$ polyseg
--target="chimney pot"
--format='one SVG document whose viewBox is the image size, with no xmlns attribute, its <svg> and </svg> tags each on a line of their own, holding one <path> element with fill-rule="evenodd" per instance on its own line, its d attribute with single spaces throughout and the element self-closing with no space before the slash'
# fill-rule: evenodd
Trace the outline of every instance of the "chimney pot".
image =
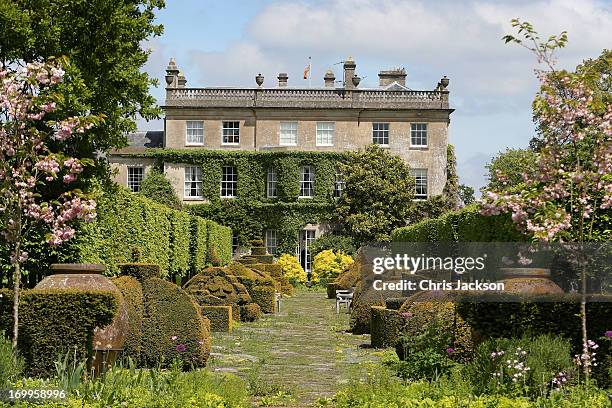
<svg viewBox="0 0 612 408">
<path fill-rule="evenodd" d="M 278 86 L 281 87 L 286 87 L 288 84 L 288 74 L 286 73 L 279 73 L 277 79 L 278 77 Z"/>
<path fill-rule="evenodd" d="M 328 69 L 324 77 L 324 79 L 325 87 L 329 87 L 334 88 L 335 84 L 335 76 L 332 70 L 330 69 L 329 71 Z"/>
<path fill-rule="evenodd" d="M 343 65 L 344 69 L 344 85 L 345 89 L 353 89 L 354 87 L 353 78 L 355 75 L 356 64 L 352 57 L 349 56 Z"/>
</svg>

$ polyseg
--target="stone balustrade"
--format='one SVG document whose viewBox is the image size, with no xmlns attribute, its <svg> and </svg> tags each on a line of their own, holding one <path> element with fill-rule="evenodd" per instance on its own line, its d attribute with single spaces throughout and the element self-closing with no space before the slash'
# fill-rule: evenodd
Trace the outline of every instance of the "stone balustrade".
<svg viewBox="0 0 612 408">
<path fill-rule="evenodd" d="M 333 89 L 249 88 L 167 88 L 166 107 L 237 107 L 252 108 L 256 107 L 299 108 L 337 108 L 376 109 L 449 109 L 448 91 L 443 90 L 427 91 L 396 91 L 361 89 L 348 90 L 344 89 Z"/>
</svg>

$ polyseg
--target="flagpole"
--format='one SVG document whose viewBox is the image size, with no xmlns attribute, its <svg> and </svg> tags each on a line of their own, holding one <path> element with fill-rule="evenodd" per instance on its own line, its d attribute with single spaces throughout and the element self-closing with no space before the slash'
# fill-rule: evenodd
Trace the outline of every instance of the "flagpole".
<svg viewBox="0 0 612 408">
<path fill-rule="evenodd" d="M 312 60 L 310 55 L 309 58 L 309 77 L 308 75 L 309 81 L 309 88 L 311 88 L 312 69 Z"/>
</svg>

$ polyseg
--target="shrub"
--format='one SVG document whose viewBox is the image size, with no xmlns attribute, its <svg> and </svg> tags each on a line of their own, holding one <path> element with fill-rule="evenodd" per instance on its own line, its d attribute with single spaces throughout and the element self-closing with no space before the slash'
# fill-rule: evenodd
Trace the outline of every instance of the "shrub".
<svg viewBox="0 0 612 408">
<path fill-rule="evenodd" d="M 256 286 L 270 286 L 274 288 L 280 288 L 280 285 L 266 272 L 256 269 L 252 269 L 238 262 L 233 262 L 228 267 L 232 275 L 236 276 L 239 280 L 247 289 L 252 296 L 251 290 Z"/>
<path fill-rule="evenodd" d="M 169 272 L 174 275 L 185 276 L 190 268 L 190 260 L 191 256 L 190 252 L 191 240 L 190 236 L 191 232 L 191 217 L 188 213 L 180 211 L 174 211 L 167 214 L 170 221 L 170 245 L 169 249 L 170 253 L 169 258 Z"/>
<path fill-rule="evenodd" d="M 399 311 L 401 307 L 406 301 L 409 298 L 405 297 L 402 297 L 398 298 L 389 298 L 385 300 L 387 308 L 390 309 Z"/>
<path fill-rule="evenodd" d="M 401 330 L 403 335 L 406 339 L 415 338 L 428 331 L 430 325 L 434 325 L 449 335 L 450 339 L 445 348 L 449 347 L 453 349 L 453 360 L 465 362 L 471 359 L 473 351 L 473 344 L 471 327 L 459 316 L 456 310 L 456 305 L 452 300 L 452 295 L 444 292 L 420 292 L 408 298 L 399 311 L 404 318 L 404 324 Z M 400 346 L 397 353 L 401 356 L 402 350 Z"/>
<path fill-rule="evenodd" d="M 91 363 L 93 331 L 97 327 L 103 327 L 111 323 L 117 311 L 118 300 L 113 293 L 100 291 L 68 290 L 26 290 L 20 294 L 19 339 L 19 348 L 24 359 L 27 372 L 35 376 L 48 376 L 55 372 L 54 364 L 60 356 L 68 351 L 75 353 L 78 360 L 87 360 Z M 13 300 L 12 291 L 0 290 L 0 324 L 0 331 L 8 332 L 12 325 L 12 312 Z"/>
<path fill-rule="evenodd" d="M 0 388 L 5 388 L 15 381 L 21 373 L 24 365 L 23 358 L 18 355 L 16 356 L 13 354 L 12 343 L 8 338 L 5 338 L 4 333 L 0 332 Z"/>
<path fill-rule="evenodd" d="M 141 361 L 145 366 L 152 367 L 159 365 L 166 367 L 170 365 L 175 358 L 180 359 L 185 367 L 193 366 L 200 367 L 205 365 L 209 355 L 211 346 L 210 335 L 207 330 L 199 307 L 189 294 L 176 285 L 158 278 L 151 278 L 144 281 L 142 285 L 144 300 L 143 335 L 143 347 L 141 353 Z"/>
<path fill-rule="evenodd" d="M 253 302 L 259 305 L 261 309 L 261 312 L 269 314 L 275 313 L 276 309 L 276 291 L 274 287 L 268 286 L 254 286 L 250 292 Z"/>
<path fill-rule="evenodd" d="M 164 173 L 158 170 L 151 170 L 142 181 L 140 193 L 141 195 L 159 203 L 178 210 L 182 209 L 182 203 L 171 183 L 165 176 Z"/>
<path fill-rule="evenodd" d="M 220 332 L 231 333 L 232 329 L 233 321 L 233 314 L 231 305 L 205 305 L 201 307 L 202 313 L 210 322 L 210 330 L 213 332 Z"/>
<path fill-rule="evenodd" d="M 252 322 L 256 321 L 260 319 L 262 314 L 262 311 L 260 307 L 257 303 L 251 303 L 240 307 L 240 311 L 241 321 L 246 322 Z"/>
<path fill-rule="evenodd" d="M 192 226 L 190 250 L 191 254 L 191 269 L 192 273 L 196 273 L 206 266 L 207 250 L 207 222 L 205 219 L 198 217 L 192 217 Z"/>
<path fill-rule="evenodd" d="M 121 292 L 126 303 L 128 316 L 129 330 L 124 346 L 123 352 L 123 356 L 129 356 L 136 362 L 140 362 L 140 355 L 142 347 L 142 338 L 144 306 L 143 299 L 142 287 L 138 280 L 131 276 L 124 276 L 113 279 L 113 282 Z"/>
<path fill-rule="evenodd" d="M 371 320 L 370 324 L 371 340 L 371 345 L 376 348 L 395 347 L 396 343 L 397 343 L 404 320 L 397 310 L 390 309 L 380 306 L 372 306 L 371 311 Z"/>
<path fill-rule="evenodd" d="M 232 276 L 228 268 L 210 267 L 205 269 L 190 279 L 184 286 L 185 290 L 194 297 L 200 305 L 206 304 L 206 297 L 212 296 L 219 299 L 226 305 L 234 305 L 239 306 L 244 305 L 252 301 L 250 296 L 244 285 L 233 275 Z"/>
<path fill-rule="evenodd" d="M 331 250 L 324 250 L 314 257 L 313 270 L 311 280 L 318 283 L 321 280 L 328 281 L 332 281 L 338 277 L 342 273 L 353 263 L 353 259 L 349 256 L 341 252 L 335 252 Z"/>
<path fill-rule="evenodd" d="M 288 254 L 282 254 L 279 258 L 277 263 L 280 267 L 282 271 L 282 276 L 289 280 L 290 283 L 295 286 L 299 283 L 303 283 L 307 281 L 308 278 L 306 273 L 300 264 L 296 257 Z"/>
<path fill-rule="evenodd" d="M 473 384 L 475 393 L 502 394 L 515 396 L 522 395 L 533 397 L 547 394 L 554 385 L 551 381 L 561 373 L 569 381 L 563 385 L 569 385 L 577 371 L 571 359 L 571 342 L 558 336 L 543 335 L 534 338 L 528 336 L 518 339 L 492 339 L 483 343 L 476 349 L 474 360 L 466 367 L 466 371 Z"/>
<path fill-rule="evenodd" d="M 351 257 L 356 254 L 357 249 L 352 238 L 348 236 L 343 236 L 326 233 L 315 239 L 310 246 L 310 250 L 313 257 L 314 257 L 321 252 L 327 250 L 331 250 L 335 252 L 341 252 Z"/>
<path fill-rule="evenodd" d="M 363 334 L 370 333 L 370 315 L 372 306 L 380 306 L 385 307 L 385 293 L 375 290 L 369 285 L 361 281 L 358 284 L 355 290 L 350 312 L 350 329 L 353 334 Z"/>
<path fill-rule="evenodd" d="M 141 282 L 147 279 L 152 278 L 161 278 L 161 273 L 160 266 L 156 264 L 140 263 L 128 263 L 124 264 L 119 264 L 120 273 L 124 276 L 129 276 L 134 278 Z"/>
</svg>

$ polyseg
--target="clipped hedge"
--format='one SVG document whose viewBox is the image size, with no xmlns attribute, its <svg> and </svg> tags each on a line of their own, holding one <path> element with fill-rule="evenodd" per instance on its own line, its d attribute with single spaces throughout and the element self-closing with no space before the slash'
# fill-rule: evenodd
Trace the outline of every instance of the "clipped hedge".
<svg viewBox="0 0 612 408">
<path fill-rule="evenodd" d="M 113 186 L 104 191 L 100 190 L 96 192 L 97 210 L 96 222 L 84 224 L 76 237 L 61 248 L 60 260 L 64 262 L 99 263 L 106 265 L 108 274 L 112 276 L 119 274 L 119 265 L 133 261 L 132 248 L 138 248 L 141 255 L 139 262 L 159 265 L 163 278 L 170 274 L 182 276 L 203 266 L 208 249 L 207 243 L 212 242 L 224 265 L 231 260 L 231 230 L 214 222 L 202 219 L 183 211 L 173 209 L 131 192 L 120 186 Z"/>
<path fill-rule="evenodd" d="M 211 345 L 210 333 L 207 328 L 199 307 L 188 293 L 176 285 L 158 278 L 149 278 L 142 283 L 144 299 L 143 334 L 141 356 L 141 363 L 148 367 L 162 366 L 167 367 L 177 358 L 181 359 L 186 368 L 191 366 L 200 367 L 205 366 L 210 353 Z"/>
<path fill-rule="evenodd" d="M 232 232 L 230 228 L 223 226 L 212 221 L 207 221 L 207 242 L 209 250 L 213 248 L 221 262 L 221 265 L 226 265 L 230 263 L 232 259 Z M 207 259 L 208 264 L 212 264 L 211 259 Z"/>
<path fill-rule="evenodd" d="M 233 321 L 233 314 L 231 305 L 205 305 L 201 307 L 202 314 L 209 320 L 210 324 L 210 330 L 213 332 L 218 332 L 231 333 L 232 329 Z"/>
<path fill-rule="evenodd" d="M 564 337 L 572 339 L 574 347 L 579 348 L 581 344 L 580 295 L 574 294 L 538 295 L 536 300 L 524 295 L 510 295 L 488 294 L 477 294 L 477 301 L 470 302 L 468 296 L 463 297 L 457 305 L 457 310 L 461 317 L 467 321 L 480 336 L 487 338 L 520 337 L 526 334 L 538 335 L 543 334 L 559 334 Z M 589 339 L 597 339 L 610 329 L 610 316 L 612 316 L 612 295 L 595 295 L 588 298 L 587 305 L 587 327 Z M 502 301 L 493 302 L 494 299 Z"/>
<path fill-rule="evenodd" d="M 246 322 L 252 322 L 256 321 L 260 319 L 262 314 L 262 311 L 260 307 L 257 303 L 251 303 L 240 307 L 240 313 L 241 321 Z"/>
<path fill-rule="evenodd" d="M 124 345 L 123 356 L 130 356 L 137 364 L 140 360 L 140 356 L 142 347 L 143 325 L 143 318 L 144 310 L 142 286 L 136 278 L 131 276 L 123 276 L 113 279 L 113 282 L 121 292 L 126 303 L 127 307 L 129 331 Z"/>
<path fill-rule="evenodd" d="M 274 287 L 268 286 L 255 286 L 250 290 L 250 294 L 252 299 L 254 303 L 260 306 L 262 312 L 267 314 L 271 314 L 276 312 L 276 291 Z"/>
<path fill-rule="evenodd" d="M 192 256 L 190 252 L 191 246 L 191 234 L 192 218 L 188 213 L 181 211 L 173 211 L 167 214 L 170 221 L 170 240 L 169 273 L 180 276 L 185 276 L 190 270 L 190 263 Z"/>
<path fill-rule="evenodd" d="M 447 213 L 438 218 L 427 219 L 416 224 L 395 229 L 392 234 L 392 241 L 409 242 L 518 242 L 525 241 L 526 237 L 519 232 L 508 214 L 496 216 L 485 216 L 480 214 L 478 206 L 474 204 L 457 211 Z"/>
<path fill-rule="evenodd" d="M 256 269 L 252 269 L 239 262 L 233 262 L 228 267 L 231 274 L 237 277 L 242 284 L 246 287 L 249 292 L 256 286 L 270 286 L 274 288 L 280 288 L 280 285 L 266 272 Z"/>
<path fill-rule="evenodd" d="M 74 290 L 27 290 L 20 293 L 19 336 L 19 350 L 25 361 L 27 370 L 30 375 L 48 377 L 55 373 L 54 363 L 59 359 L 60 355 L 69 352 L 79 360 L 87 359 L 90 363 L 93 355 L 92 344 L 94 327 L 103 327 L 111 323 L 118 309 L 118 300 L 113 292 Z M 0 290 L 0 332 L 12 332 L 12 319 L 13 293 L 8 290 Z"/>
<path fill-rule="evenodd" d="M 370 315 L 371 319 L 370 323 L 371 345 L 376 348 L 395 347 L 405 320 L 400 314 L 398 310 L 388 309 L 382 306 L 372 306 Z"/>
<path fill-rule="evenodd" d="M 128 276 L 132 277 L 141 282 L 147 279 L 152 278 L 161 278 L 161 271 L 159 265 L 154 264 L 140 263 L 127 263 L 125 264 L 118 264 L 122 276 Z"/>
<path fill-rule="evenodd" d="M 350 312 L 350 329 L 353 334 L 365 334 L 370 333 L 370 315 L 372 306 L 379 306 L 386 307 L 385 298 L 393 296 L 392 294 L 374 290 L 371 285 L 370 285 L 361 280 L 358 284 L 355 290 Z"/>
</svg>

